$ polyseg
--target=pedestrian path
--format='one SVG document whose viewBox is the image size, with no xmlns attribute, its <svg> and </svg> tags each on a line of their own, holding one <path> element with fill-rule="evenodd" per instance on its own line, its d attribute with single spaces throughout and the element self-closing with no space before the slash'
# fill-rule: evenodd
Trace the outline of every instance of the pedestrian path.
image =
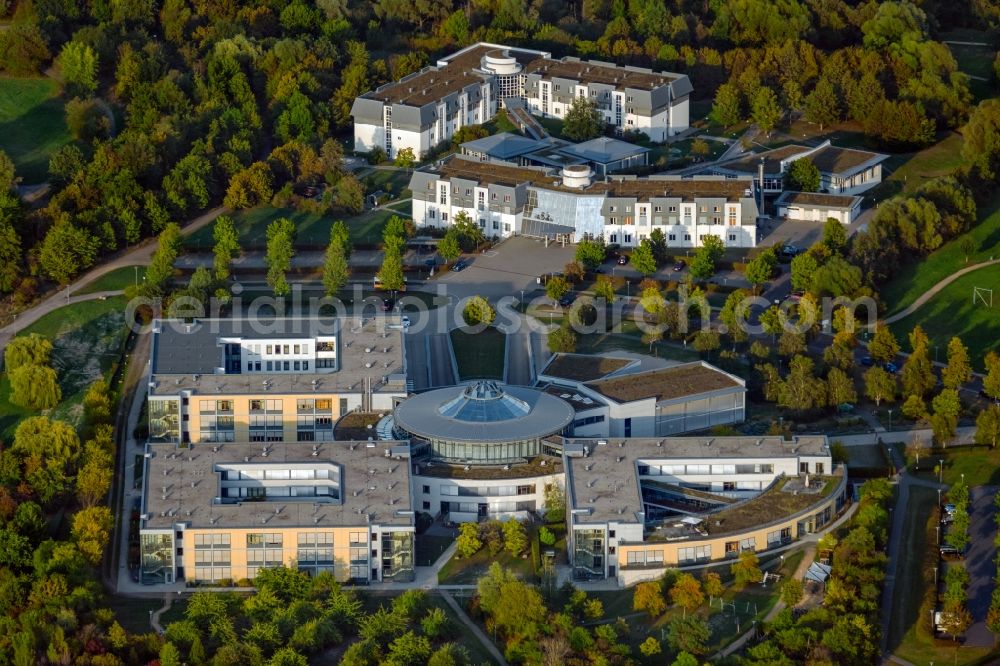
<svg viewBox="0 0 1000 666">
<path fill-rule="evenodd" d="M 950 275 L 936 284 L 920 296 L 910 305 L 902 311 L 884 319 L 881 323 L 890 324 L 905 318 L 917 310 L 939 292 L 957 279 L 969 273 L 979 269 L 1000 263 L 1000 259 L 991 259 L 991 260 L 968 266 Z"/>
<path fill-rule="evenodd" d="M 440 594 L 451 609 L 486 649 L 498 664 L 502 666 L 507 666 L 507 662 L 502 654 L 496 646 L 489 638 L 468 615 L 447 590 L 440 590 Z"/>
</svg>

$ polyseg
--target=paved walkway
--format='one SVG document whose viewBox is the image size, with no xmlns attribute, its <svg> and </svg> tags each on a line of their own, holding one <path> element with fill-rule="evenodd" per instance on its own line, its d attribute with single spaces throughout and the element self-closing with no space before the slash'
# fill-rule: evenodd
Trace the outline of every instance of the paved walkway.
<svg viewBox="0 0 1000 666">
<path fill-rule="evenodd" d="M 993 259 L 991 260 L 968 266 L 950 275 L 936 284 L 920 296 L 908 307 L 896 314 L 886 318 L 881 322 L 885 324 L 891 324 L 908 316 L 914 312 L 943 289 L 957 279 L 969 273 L 982 268 L 1000 263 L 1000 259 Z"/>
<path fill-rule="evenodd" d="M 162 614 L 168 611 L 171 607 L 174 599 L 169 594 L 165 596 L 164 605 L 159 609 L 153 612 L 150 616 L 150 623 L 153 630 L 162 635 L 164 633 L 164 629 L 159 621 Z"/>
<path fill-rule="evenodd" d="M 468 615 L 463 608 L 459 605 L 448 591 L 444 590 L 440 590 L 441 595 L 449 606 L 498 663 L 504 666 L 508 663 L 497 647 L 479 627 Z"/>
<path fill-rule="evenodd" d="M 94 268 L 77 278 L 63 289 L 50 295 L 24 312 L 19 313 L 13 321 L 0 329 L 0 356 L 8 342 L 15 334 L 41 317 L 63 306 L 84 300 L 93 300 L 105 296 L 117 294 L 119 292 L 105 292 L 75 296 L 68 296 L 98 278 L 118 268 L 136 265 L 148 265 L 157 246 L 155 239 L 149 239 L 109 261 Z M 218 207 L 204 213 L 193 219 L 182 228 L 182 234 L 188 235 L 203 227 L 228 210 L 223 207 Z"/>
</svg>

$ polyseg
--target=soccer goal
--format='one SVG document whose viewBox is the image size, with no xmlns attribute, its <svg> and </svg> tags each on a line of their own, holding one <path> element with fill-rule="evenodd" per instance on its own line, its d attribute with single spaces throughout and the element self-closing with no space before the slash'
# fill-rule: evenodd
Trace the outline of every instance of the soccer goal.
<svg viewBox="0 0 1000 666">
<path fill-rule="evenodd" d="M 993 302 L 993 288 L 973 287 L 973 305 L 980 303 L 991 309 Z"/>
</svg>

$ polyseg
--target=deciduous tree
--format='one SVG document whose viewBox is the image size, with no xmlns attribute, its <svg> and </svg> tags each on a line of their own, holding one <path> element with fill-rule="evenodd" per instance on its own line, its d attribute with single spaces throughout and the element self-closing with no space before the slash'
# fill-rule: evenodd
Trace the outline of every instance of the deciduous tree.
<svg viewBox="0 0 1000 666">
<path fill-rule="evenodd" d="M 215 278 L 220 281 L 226 281 L 230 275 L 232 259 L 240 254 L 239 237 L 232 219 L 224 214 L 215 219 L 213 234 L 215 244 L 213 250 L 214 257 L 213 266 Z"/>
<path fill-rule="evenodd" d="M 876 405 L 879 407 L 882 401 L 893 402 L 896 397 L 898 389 L 895 377 L 880 367 L 874 367 L 866 371 L 864 376 L 866 396 L 871 399 L 876 401 Z"/>
<path fill-rule="evenodd" d="M 656 618 L 663 614 L 667 606 L 663 596 L 660 584 L 656 582 L 644 582 L 636 585 L 633 595 L 633 610 L 645 612 L 652 618 Z"/>
<path fill-rule="evenodd" d="M 475 326 L 480 324 L 489 325 L 494 321 L 496 314 L 495 310 L 484 297 L 476 295 L 469 298 L 462 311 L 463 319 L 468 326 Z"/>
<path fill-rule="evenodd" d="M 956 335 L 949 340 L 947 351 L 947 365 L 942 372 L 942 382 L 947 388 L 956 389 L 971 380 L 972 371 L 967 348 Z"/>
<path fill-rule="evenodd" d="M 899 352 L 899 344 L 890 328 L 880 321 L 876 326 L 874 334 L 868 346 L 869 353 L 874 360 L 885 363 L 893 360 Z"/>
<path fill-rule="evenodd" d="M 267 229 L 267 246 L 265 260 L 268 268 L 267 275 L 267 283 L 273 290 L 275 295 L 281 297 L 291 292 L 286 276 L 291 267 L 291 260 L 295 253 L 294 248 L 295 226 L 288 218 L 280 218 L 270 224 Z"/>
<path fill-rule="evenodd" d="M 785 176 L 786 188 L 806 192 L 817 192 L 820 188 L 820 172 L 810 158 L 802 158 L 793 161 L 790 166 Z"/>
<path fill-rule="evenodd" d="M 759 566 L 759 559 L 755 552 L 751 550 L 745 550 L 740 553 L 737 561 L 731 565 L 730 570 L 734 577 L 734 584 L 741 587 L 751 583 L 761 582 L 763 574 Z"/>
</svg>

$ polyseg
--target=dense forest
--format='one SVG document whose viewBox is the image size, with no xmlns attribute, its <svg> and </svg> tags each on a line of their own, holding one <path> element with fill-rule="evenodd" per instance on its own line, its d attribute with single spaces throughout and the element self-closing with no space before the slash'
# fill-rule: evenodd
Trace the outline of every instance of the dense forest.
<svg viewBox="0 0 1000 666">
<path fill-rule="evenodd" d="M 49 72 L 62 82 L 67 124 L 76 141 L 55 153 L 48 168 L 53 192 L 44 208 L 27 210 L 13 193 L 17 177 L 9 160 L 0 158 L 0 289 L 28 302 L 43 278 L 64 284 L 102 257 L 220 203 L 239 209 L 268 201 L 292 187 L 325 180 L 332 185 L 322 204 L 330 211 L 358 211 L 362 191 L 354 177 L 338 170 L 351 125 L 350 106 L 355 95 L 420 68 L 442 53 L 482 39 L 690 73 L 698 98 L 714 100 L 713 117 L 725 126 L 747 116 L 763 127 L 776 123 L 787 110 L 821 124 L 854 118 L 879 146 L 904 147 L 929 143 L 938 129 L 962 125 L 971 106 L 968 86 L 948 48 L 933 38 L 942 26 L 994 27 L 1000 23 L 1000 5 L 994 2 L 847 2 L 843 0 L 581 1 L 474 0 L 464 4 L 441 0 L 348 3 L 343 0 L 256 2 L 171 0 L 68 2 L 64 0 L 25 0 L 0 6 L 9 15 L 10 27 L 0 33 L 0 69 L 17 77 Z"/>
</svg>

